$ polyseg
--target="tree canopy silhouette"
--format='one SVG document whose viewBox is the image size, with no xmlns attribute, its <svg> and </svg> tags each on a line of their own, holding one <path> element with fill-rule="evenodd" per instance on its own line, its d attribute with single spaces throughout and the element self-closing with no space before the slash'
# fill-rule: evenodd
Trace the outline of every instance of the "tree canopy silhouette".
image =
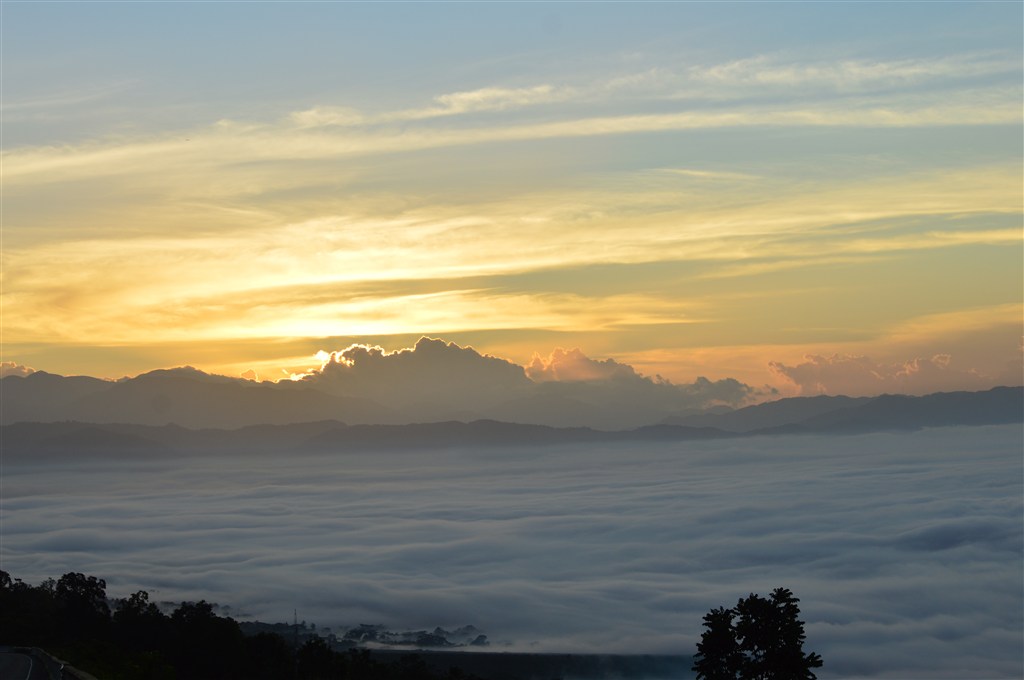
<svg viewBox="0 0 1024 680">
<path fill-rule="evenodd" d="M 40 647 L 101 678 L 112 680 L 280 680 L 287 677 L 297 680 L 480 680 L 453 668 L 445 675 L 410 655 L 393 661 L 377 661 L 366 648 L 335 651 L 328 642 L 314 634 L 298 649 L 278 634 L 264 632 L 247 638 L 236 620 L 216 614 L 216 605 L 206 602 L 183 602 L 168 616 L 151 600 L 147 591 L 139 591 L 126 598 L 108 599 L 105 580 L 72 571 L 34 587 L 0 569 L 0 641 L 13 646 Z"/>
<path fill-rule="evenodd" d="M 692 670 L 697 671 L 697 680 L 815 680 L 816 676 L 811 669 L 822 667 L 822 658 L 815 653 L 805 654 L 802 649 L 805 638 L 803 622 L 799 620 L 798 600 L 789 589 L 776 588 L 767 599 L 753 593 L 737 602 L 736 606 L 730 609 L 722 607 L 710 610 L 703 618 L 706 630 L 702 635 Z"/>
</svg>

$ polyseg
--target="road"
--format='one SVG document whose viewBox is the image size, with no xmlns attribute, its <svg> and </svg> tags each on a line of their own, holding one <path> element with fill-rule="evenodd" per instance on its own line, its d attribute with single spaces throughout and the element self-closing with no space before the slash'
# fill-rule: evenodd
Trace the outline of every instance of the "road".
<svg viewBox="0 0 1024 680">
<path fill-rule="evenodd" d="M 0 680 L 49 680 L 49 676 L 43 664 L 34 659 L 30 655 L 11 651 L 2 651 L 0 655 Z"/>
</svg>

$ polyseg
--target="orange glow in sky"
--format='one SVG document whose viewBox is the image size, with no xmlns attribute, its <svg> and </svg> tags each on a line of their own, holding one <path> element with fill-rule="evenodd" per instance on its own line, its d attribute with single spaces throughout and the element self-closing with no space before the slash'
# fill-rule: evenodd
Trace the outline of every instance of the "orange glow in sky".
<svg viewBox="0 0 1024 680">
<path fill-rule="evenodd" d="M 561 348 L 679 382 L 730 377 L 790 394 L 811 391 L 866 393 L 900 384 L 915 392 L 1021 383 L 1022 244 L 1021 7 L 1017 4 L 828 6 L 770 4 L 723 23 L 727 9 L 704 4 L 500 6 L 250 6 L 243 17 L 214 5 L 5 6 L 3 32 L 3 362 L 59 373 L 116 377 L 183 363 L 230 375 L 289 376 L 319 365 L 316 355 L 364 342 L 397 351 L 424 335 L 443 338 L 526 365 Z M 422 14 L 419 31 L 389 30 L 398 12 Z M 776 35 L 757 29 L 768 18 L 782 23 Z M 849 18 L 871 12 L 872 30 Z M 547 34 L 536 26 L 575 26 Z M 941 39 L 953 25 L 959 38 Z"/>
</svg>

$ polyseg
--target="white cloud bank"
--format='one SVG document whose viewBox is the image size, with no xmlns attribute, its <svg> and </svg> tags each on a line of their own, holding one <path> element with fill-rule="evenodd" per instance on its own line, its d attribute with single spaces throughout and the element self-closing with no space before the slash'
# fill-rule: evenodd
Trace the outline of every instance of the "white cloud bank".
<svg viewBox="0 0 1024 680">
<path fill-rule="evenodd" d="M 293 609 L 320 626 L 383 623 L 398 629 L 475 624 L 497 645 L 530 650 L 693 654 L 706 610 L 780 585 L 796 591 L 807 626 L 807 648 L 824 656 L 823 678 L 1020 678 L 1024 672 L 1022 557 L 1022 429 L 1012 425 L 842 437 L 773 437 L 668 445 L 597 446 L 330 455 L 158 458 L 134 462 L 9 462 L 5 468 L 3 565 L 13 575 L 33 583 L 73 570 L 106 578 L 113 596 L 147 588 L 156 600 L 209 599 L 265 620 L 290 620 Z"/>
</svg>

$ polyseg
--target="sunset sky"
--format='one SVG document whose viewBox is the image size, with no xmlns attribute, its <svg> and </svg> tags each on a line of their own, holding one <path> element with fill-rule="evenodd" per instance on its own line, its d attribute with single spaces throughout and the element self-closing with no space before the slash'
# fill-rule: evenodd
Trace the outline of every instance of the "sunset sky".
<svg viewBox="0 0 1024 680">
<path fill-rule="evenodd" d="M 396 351 L 426 334 L 525 365 L 562 347 L 684 384 L 700 376 L 778 388 L 780 394 L 922 392 L 1020 384 L 1024 295 L 1022 81 L 1024 5 L 1018 2 L 924 3 L 2 3 L 2 362 L 58 373 L 116 377 L 185 364 L 235 377 L 250 369 L 273 381 L 320 365 L 316 355 L 364 342 Z"/>
</svg>

